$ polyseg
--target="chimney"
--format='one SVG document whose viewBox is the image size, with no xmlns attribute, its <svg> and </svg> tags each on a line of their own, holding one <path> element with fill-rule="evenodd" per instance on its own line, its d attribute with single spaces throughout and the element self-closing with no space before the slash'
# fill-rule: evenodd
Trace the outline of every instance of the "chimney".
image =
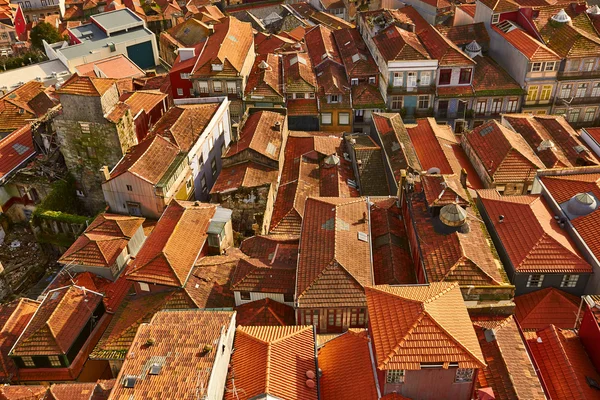
<svg viewBox="0 0 600 400">
<path fill-rule="evenodd" d="M 106 181 L 110 179 L 110 174 L 108 166 L 104 166 L 102 167 L 101 167 L 100 171 L 102 174 L 105 182 Z"/>
<path fill-rule="evenodd" d="M 466 190 L 467 186 L 467 171 L 463 168 L 462 170 L 461 168 L 460 178 L 460 182 L 464 189 L 465 188 Z"/>
<path fill-rule="evenodd" d="M 177 50 L 180 58 L 181 63 L 182 62 L 192 58 L 195 57 L 195 48 L 181 48 Z"/>
<path fill-rule="evenodd" d="M 208 34 L 210 35 L 214 33 L 215 31 L 214 25 L 213 24 L 209 24 L 208 27 Z"/>
</svg>

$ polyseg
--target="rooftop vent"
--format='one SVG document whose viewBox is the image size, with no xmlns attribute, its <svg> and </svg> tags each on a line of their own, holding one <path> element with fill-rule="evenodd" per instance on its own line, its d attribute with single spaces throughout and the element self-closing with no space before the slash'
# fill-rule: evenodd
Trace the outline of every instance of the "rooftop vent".
<svg viewBox="0 0 600 400">
<path fill-rule="evenodd" d="M 577 216 L 581 216 L 589 214 L 597 208 L 597 202 L 594 196 L 588 193 L 577 193 L 567 202 L 567 208 L 568 212 Z"/>
<path fill-rule="evenodd" d="M 552 17 L 551 18 L 552 21 L 559 23 L 567 23 L 571 21 L 571 17 L 566 13 L 564 9 L 561 9 L 559 12 Z"/>
<path fill-rule="evenodd" d="M 457 204 L 453 203 L 454 204 L 449 204 L 441 208 L 440 213 L 440 219 L 443 224 L 450 227 L 457 227 L 461 226 L 466 223 L 467 215 L 467 211 Z"/>
<path fill-rule="evenodd" d="M 537 148 L 537 151 L 541 151 L 550 149 L 554 148 L 554 143 L 549 139 L 544 139 Z"/>
<path fill-rule="evenodd" d="M 269 64 L 264 60 L 263 60 L 259 63 L 258 67 L 259 69 L 263 69 L 264 70 L 269 68 Z"/>
<path fill-rule="evenodd" d="M 594 5 L 586 10 L 586 13 L 593 16 L 600 16 L 600 8 L 598 5 Z"/>
<path fill-rule="evenodd" d="M 149 371 L 148 372 L 149 375 L 158 375 L 160 372 L 162 368 L 162 366 L 161 365 L 157 363 L 153 363 L 150 367 Z"/>
<path fill-rule="evenodd" d="M 472 42 L 468 44 L 465 48 L 467 55 L 472 58 L 478 55 L 481 56 L 482 54 L 482 49 L 480 45 L 474 40 Z"/>
<path fill-rule="evenodd" d="M 133 388 L 135 385 L 137 381 L 137 377 L 136 376 L 128 375 L 129 376 L 125 376 L 123 380 L 123 387 L 128 388 Z"/>
<path fill-rule="evenodd" d="M 336 154 L 332 154 L 328 156 L 327 156 L 324 161 L 325 167 L 329 167 L 339 165 L 340 163 L 340 158 Z"/>
</svg>

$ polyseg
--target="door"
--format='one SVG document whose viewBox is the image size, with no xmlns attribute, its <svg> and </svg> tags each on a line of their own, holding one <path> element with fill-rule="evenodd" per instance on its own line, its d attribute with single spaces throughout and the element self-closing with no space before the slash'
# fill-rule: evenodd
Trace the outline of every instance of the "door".
<svg viewBox="0 0 600 400">
<path fill-rule="evenodd" d="M 141 208 L 140 203 L 131 202 L 127 202 L 127 205 L 128 213 L 133 216 L 142 216 L 141 212 Z"/>
<path fill-rule="evenodd" d="M 446 100 L 440 100 L 438 103 L 438 117 L 442 118 L 446 118 L 447 117 L 449 102 Z"/>
<path fill-rule="evenodd" d="M 331 309 L 327 311 L 327 333 L 333 333 L 342 332 L 342 318 L 343 310 L 339 309 Z"/>
<path fill-rule="evenodd" d="M 137 44 L 127 47 L 127 55 L 136 65 L 142 69 L 146 69 L 151 68 L 155 66 L 154 59 L 154 55 L 152 47 L 152 43 L 150 41 L 146 42 Z"/>
<path fill-rule="evenodd" d="M 404 96 L 404 107 L 406 111 L 406 116 L 414 116 L 417 104 L 417 96 Z"/>
</svg>

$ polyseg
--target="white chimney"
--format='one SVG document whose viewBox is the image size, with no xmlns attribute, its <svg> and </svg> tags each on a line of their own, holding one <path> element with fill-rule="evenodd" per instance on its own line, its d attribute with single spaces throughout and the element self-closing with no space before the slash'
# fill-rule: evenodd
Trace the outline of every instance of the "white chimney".
<svg viewBox="0 0 600 400">
<path fill-rule="evenodd" d="M 180 59 L 180 61 L 185 61 L 194 57 L 195 57 L 195 48 L 180 48 L 178 51 Z"/>
</svg>

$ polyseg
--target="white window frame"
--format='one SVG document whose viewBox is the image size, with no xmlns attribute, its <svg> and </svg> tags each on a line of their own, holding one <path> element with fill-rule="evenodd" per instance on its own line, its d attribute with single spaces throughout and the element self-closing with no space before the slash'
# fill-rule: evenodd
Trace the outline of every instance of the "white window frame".
<svg viewBox="0 0 600 400">
<path fill-rule="evenodd" d="M 544 63 L 538 62 L 534 62 L 533 64 L 532 62 L 531 72 L 541 72 L 542 70 L 542 64 Z"/>
<path fill-rule="evenodd" d="M 189 80 L 190 79 L 190 75 L 192 74 L 188 73 L 180 73 L 180 79 L 187 80 Z"/>
<path fill-rule="evenodd" d="M 527 279 L 527 283 L 526 287 L 538 287 L 536 288 L 542 287 L 545 275 L 541 274 L 530 274 Z"/>
<path fill-rule="evenodd" d="M 563 287 L 572 288 L 576 287 L 579 279 L 579 275 L 567 274 L 565 275 L 563 275 L 563 276 L 560 287 Z"/>
<path fill-rule="evenodd" d="M 492 15 L 491 20 L 491 24 L 497 24 L 499 22 L 500 14 L 495 13 L 493 14 Z"/>
<path fill-rule="evenodd" d="M 237 92 L 237 86 L 236 82 L 232 81 L 227 81 L 226 83 L 227 89 L 227 93 L 230 94 L 236 94 Z"/>
<path fill-rule="evenodd" d="M 569 98 L 572 91 L 572 84 L 564 84 L 561 86 L 560 97 L 561 98 Z"/>
<path fill-rule="evenodd" d="M 402 72 L 394 72 L 393 79 L 393 86 L 395 87 L 399 87 L 403 86 L 403 81 L 404 73 Z"/>
<path fill-rule="evenodd" d="M 596 112 L 596 108 L 594 107 L 590 107 L 592 108 L 587 108 L 585 109 L 584 118 L 584 122 L 591 122 L 594 120 Z"/>
<path fill-rule="evenodd" d="M 423 86 L 429 86 L 431 82 L 431 72 L 427 71 L 428 72 L 421 72 L 420 79 L 420 85 Z"/>
<path fill-rule="evenodd" d="M 331 94 L 329 99 L 330 99 L 329 103 L 339 103 L 340 101 L 340 96 L 336 94 L 332 95 Z"/>
<path fill-rule="evenodd" d="M 207 93 L 209 92 L 208 87 L 208 81 L 199 81 L 198 84 L 199 88 L 199 92 L 202 93 Z"/>
<path fill-rule="evenodd" d="M 580 83 L 577 85 L 577 89 L 575 95 L 576 98 L 584 98 L 588 88 L 588 84 L 586 83 Z"/>
<path fill-rule="evenodd" d="M 183 96 L 183 89 L 181 88 L 177 88 L 177 95 L 179 96 Z"/>
<path fill-rule="evenodd" d="M 213 81 L 213 91 L 216 92 L 221 93 L 223 91 L 222 82 L 220 81 Z"/>
<path fill-rule="evenodd" d="M 599 97 L 600 95 L 600 82 L 594 82 L 593 85 L 591 95 L 593 97 Z"/>
<path fill-rule="evenodd" d="M 358 78 L 351 78 L 351 84 L 352 86 L 360 84 L 359 83 L 359 82 Z"/>
<path fill-rule="evenodd" d="M 546 62 L 545 65 L 544 70 L 547 71 L 554 71 L 555 67 L 555 62 Z"/>
<path fill-rule="evenodd" d="M 417 72 L 411 71 L 409 72 L 407 72 L 407 87 L 413 88 L 417 86 Z"/>
<path fill-rule="evenodd" d="M 150 290 L 149 284 L 148 284 L 144 282 L 138 282 L 139 286 L 141 291 L 147 292 L 151 291 Z"/>
</svg>

